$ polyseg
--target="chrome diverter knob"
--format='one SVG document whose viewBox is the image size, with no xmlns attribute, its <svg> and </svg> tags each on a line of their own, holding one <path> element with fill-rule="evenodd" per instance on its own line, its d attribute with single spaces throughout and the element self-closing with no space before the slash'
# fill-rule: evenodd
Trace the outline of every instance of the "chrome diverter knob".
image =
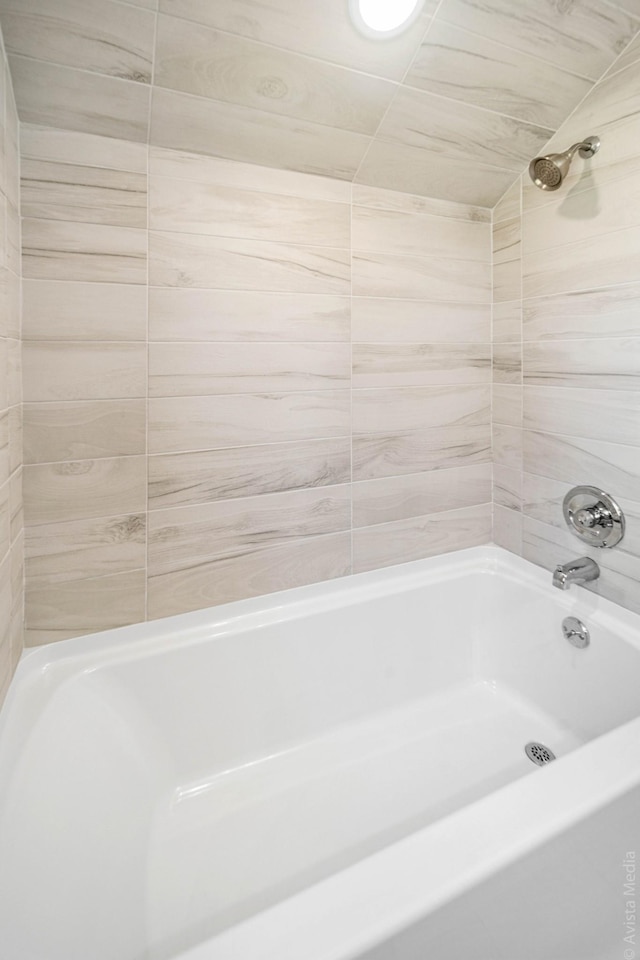
<svg viewBox="0 0 640 960">
<path fill-rule="evenodd" d="M 618 544 L 624 535 L 625 521 L 622 511 L 612 497 L 595 487 L 589 486 L 578 486 L 569 491 L 563 501 L 563 513 L 570 530 L 581 539 L 592 546 L 610 548 Z"/>
</svg>

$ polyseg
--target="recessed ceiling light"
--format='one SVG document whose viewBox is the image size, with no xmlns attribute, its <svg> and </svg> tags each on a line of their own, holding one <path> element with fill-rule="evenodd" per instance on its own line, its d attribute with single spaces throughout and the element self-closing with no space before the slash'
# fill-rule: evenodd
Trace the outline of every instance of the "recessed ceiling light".
<svg viewBox="0 0 640 960">
<path fill-rule="evenodd" d="M 418 16 L 424 4 L 424 0 L 349 0 L 351 16 L 358 29 L 367 36 L 381 38 L 393 36 L 408 28 Z"/>
</svg>

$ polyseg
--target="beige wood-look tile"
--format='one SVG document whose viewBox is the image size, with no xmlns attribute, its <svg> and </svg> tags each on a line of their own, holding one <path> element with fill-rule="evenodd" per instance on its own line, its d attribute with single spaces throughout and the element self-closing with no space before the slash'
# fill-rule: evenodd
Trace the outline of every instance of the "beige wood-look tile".
<svg viewBox="0 0 640 960">
<path fill-rule="evenodd" d="M 384 343 L 410 343 L 423 342 L 440 343 L 487 342 L 491 334 L 491 308 L 485 304 L 437 301 L 384 299 L 354 297 L 352 301 L 352 340 L 357 341 Z"/>
<path fill-rule="evenodd" d="M 7 335 L 15 338 L 20 338 L 21 334 L 21 278 L 12 271 L 8 270 L 3 275 L 0 293 L 1 300 L 6 310 L 6 331 Z"/>
<path fill-rule="evenodd" d="M 498 343 L 493 345 L 493 381 L 498 384 L 522 384 L 522 347 L 520 343 Z"/>
<path fill-rule="evenodd" d="M 207 0 L 162 0 L 160 6 L 161 12 L 184 18 L 234 34 L 251 38 L 274 46 L 296 51 L 379 76 L 400 80 L 407 68 L 407 64 L 417 49 L 433 14 L 438 6 L 435 0 L 427 0 L 423 11 L 415 23 L 396 37 L 386 38 L 383 44 L 373 43 L 354 29 L 341 0 L 327 0 L 321 5 L 292 3 L 292 0 L 272 0 L 267 7 L 252 0 L 216 0 L 215 4 Z"/>
<path fill-rule="evenodd" d="M 640 221 L 638 210 L 640 203 L 640 188 L 637 175 L 605 183 L 596 188 L 582 191 L 574 195 L 570 193 L 559 201 L 527 212 L 523 218 L 523 256 L 542 250 L 563 247 L 567 244 L 590 238 L 598 239 L 605 234 L 637 226 Z M 562 251 L 556 251 L 560 257 Z"/>
<path fill-rule="evenodd" d="M 427 428 L 462 425 L 466 426 L 477 425 L 488 422 L 490 415 L 490 386 L 456 386 L 447 386 L 365 389 L 355 390 L 353 396 L 353 434 L 382 435 L 397 431 L 423 430 Z"/>
<path fill-rule="evenodd" d="M 151 343 L 149 350 L 149 395 L 154 397 L 193 396 L 248 393 L 330 389 L 350 386 L 351 349 L 349 344 L 251 343 Z"/>
<path fill-rule="evenodd" d="M 24 408 L 24 458 L 26 463 L 47 463 L 57 461 L 80 460 L 146 454 L 146 402 L 142 400 L 105 400 L 55 403 L 25 403 Z"/>
<path fill-rule="evenodd" d="M 493 323 L 492 327 L 494 343 L 518 342 L 522 341 L 522 304 L 519 300 L 497 302 L 493 303 Z"/>
<path fill-rule="evenodd" d="M 538 57 L 564 69 L 592 79 L 596 81 L 637 31 L 637 22 L 623 11 L 611 5 L 592 0 L 547 8 L 532 0 L 523 0 L 515 6 L 510 0 L 450 0 L 444 11 L 447 21 L 493 39 L 514 49 Z"/>
<path fill-rule="evenodd" d="M 640 391 L 591 389 L 526 386 L 524 390 L 524 424 L 526 428 L 542 432 L 556 433 L 567 436 L 584 437 L 634 445 L 640 445 Z"/>
<path fill-rule="evenodd" d="M 405 80 L 407 84 L 437 94 L 554 129 L 558 127 L 589 90 L 592 84 L 582 77 L 574 75 L 488 38 L 464 31 L 438 19 L 431 28 Z M 447 16 L 446 6 L 442 13 Z"/>
<path fill-rule="evenodd" d="M 23 123 L 20 127 L 20 152 L 23 160 L 47 161 L 53 163 L 96 167 L 109 170 L 139 174 L 146 174 L 148 163 L 148 148 L 146 144 L 96 135 L 75 131 Z"/>
<path fill-rule="evenodd" d="M 492 428 L 493 464 L 504 466 L 520 472 L 522 468 L 523 450 L 523 432 L 521 428 L 494 422 Z"/>
<path fill-rule="evenodd" d="M 523 337 L 528 341 L 594 338 L 629 337 L 640 336 L 640 311 L 637 306 L 640 299 L 640 282 L 621 286 L 588 290 L 527 300 L 523 304 Z"/>
<path fill-rule="evenodd" d="M 258 293 L 250 291 L 223 291 L 181 288 L 153 288 L 149 288 L 149 338 L 153 341 L 316 341 L 338 342 L 349 341 L 349 297 L 318 294 Z"/>
<path fill-rule="evenodd" d="M 11 544 L 10 529 L 10 481 L 5 481 L 0 488 L 0 562 L 4 559 L 9 550 Z"/>
<path fill-rule="evenodd" d="M 149 576 L 153 577 L 213 561 L 236 557 L 282 543 L 344 531 L 350 526 L 351 496 L 349 485 L 286 492 L 185 507 L 154 511 L 149 514 Z"/>
<path fill-rule="evenodd" d="M 20 136 L 19 132 L 20 122 L 13 94 L 13 79 L 7 65 L 7 93 L 5 101 L 4 134 L 4 159 L 5 193 L 9 204 L 18 209 L 20 205 Z"/>
<path fill-rule="evenodd" d="M 354 183 L 352 189 L 352 202 L 356 205 L 397 213 L 413 214 L 481 223 L 491 224 L 491 211 L 483 207 L 428 197 Z"/>
<path fill-rule="evenodd" d="M 6 211 L 6 244 L 5 249 L 6 265 L 16 276 L 20 276 L 21 270 L 21 222 L 18 208 L 11 203 L 8 203 Z M 24 231 L 22 235 L 24 238 Z"/>
<path fill-rule="evenodd" d="M 24 538 L 24 501 L 22 487 L 22 469 L 20 468 L 13 473 L 9 481 L 10 532 L 11 542 L 14 543 L 14 551 L 16 546 L 15 541 L 19 538 Z M 22 545 L 20 545 L 19 553 L 22 553 Z M 22 581 L 20 584 L 20 592 L 22 588 Z"/>
<path fill-rule="evenodd" d="M 523 266 L 519 259 L 494 264 L 493 271 L 493 290 L 494 302 L 511 301 L 520 299 L 522 295 L 523 279 L 522 281 Z"/>
<path fill-rule="evenodd" d="M 626 68 L 640 60 L 640 34 L 638 34 L 627 46 L 614 62 L 607 73 L 608 76 Z M 640 6 L 633 0 L 633 4 L 635 11 L 631 9 L 628 11 L 640 17 Z"/>
<path fill-rule="evenodd" d="M 354 251 L 352 259 L 352 282 L 354 295 L 358 296 L 459 301 L 463 300 L 480 303 L 490 302 L 490 285 L 491 273 L 488 264 L 474 261 L 456 260 L 434 257 L 428 258 Z"/>
<path fill-rule="evenodd" d="M 440 427 L 409 431 L 400 431 L 383 436 L 371 436 L 353 437 L 353 480 L 369 480 L 382 477 L 395 476 L 425 471 L 446 469 L 491 461 L 491 425 L 487 423 L 478 425 Z"/>
<path fill-rule="evenodd" d="M 73 280 L 141 284 L 146 283 L 147 267 L 146 253 L 147 247 L 147 233 L 143 229 L 97 224 L 66 223 L 58 221 L 24 219 L 23 224 L 23 275 L 29 279 Z"/>
<path fill-rule="evenodd" d="M 0 409 L 0 484 L 8 480 L 11 472 L 10 467 L 9 423 L 11 411 L 4 409 Z"/>
<path fill-rule="evenodd" d="M 152 177 L 186 180 L 214 187 L 227 187 L 233 190 L 249 190 L 289 197 L 295 197 L 337 203 L 351 203 L 351 184 L 334 178 L 263 166 L 178 150 L 152 146 L 149 151 L 149 172 Z"/>
<path fill-rule="evenodd" d="M 57 583 L 111 575 L 142 569 L 146 562 L 146 523 L 144 514 L 134 514 L 87 520 L 68 521 L 64 523 L 35 525 L 27 527 L 25 542 L 27 580 L 31 586 L 41 585 L 48 586 Z"/>
<path fill-rule="evenodd" d="M 373 135 L 396 90 L 396 85 L 386 80 L 231 34 L 217 31 L 189 21 L 161 15 L 158 21 L 154 81 L 158 86 L 228 103 L 334 127 Z"/>
<path fill-rule="evenodd" d="M 492 417 L 494 422 L 520 427 L 522 426 L 522 407 L 523 403 L 521 386 L 498 384 L 494 384 L 492 392 Z"/>
<path fill-rule="evenodd" d="M 474 465 L 360 482 L 353 484 L 353 525 L 359 527 L 390 522 L 447 510 L 451 510 L 488 502 L 491 498 L 491 466 L 488 462 Z"/>
<path fill-rule="evenodd" d="M 154 88 L 152 100 L 150 141 L 154 146 L 206 154 L 212 150 L 212 130 L 215 130 L 215 151 L 221 157 L 347 180 L 352 179 L 371 139 L 362 134 L 260 111 L 196 97 L 178 92 Z"/>
<path fill-rule="evenodd" d="M 492 538 L 494 543 L 518 555 L 522 555 L 522 532 L 523 520 L 520 512 L 504 508 L 499 504 L 493 504 L 493 529 Z"/>
<path fill-rule="evenodd" d="M 347 483 L 350 479 L 350 440 L 348 437 L 223 449 L 191 453 L 156 455 L 149 458 L 149 509 L 184 506 L 237 497 L 249 497 L 291 490 Z"/>
<path fill-rule="evenodd" d="M 417 194 L 484 207 L 493 207 L 513 182 L 514 174 L 511 170 L 502 168 L 497 164 L 486 164 L 478 162 L 472 154 L 462 159 L 453 159 L 428 148 L 375 139 L 371 145 L 358 169 L 355 181 L 360 184 Z"/>
<path fill-rule="evenodd" d="M 539 343 L 527 343 L 524 347 L 524 379 L 526 384 L 536 386 L 600 388 L 611 390 L 640 390 L 640 338 L 628 339 L 609 339 L 550 341 Z"/>
<path fill-rule="evenodd" d="M 140 512 L 146 508 L 146 461 L 143 456 L 106 459 L 73 461 L 62 463 L 28 465 L 24 467 L 23 484 L 25 503 L 25 521 L 28 525 Z"/>
<path fill-rule="evenodd" d="M 11 73 L 22 122 L 46 125 L 93 134 L 142 142 L 147 141 L 150 93 L 148 85 L 86 72 L 68 67 L 51 64 L 18 56 L 10 56 Z"/>
<path fill-rule="evenodd" d="M 33 584 L 28 585 L 26 599 L 26 626 L 25 643 L 31 646 L 101 631 L 143 621 L 145 616 L 145 575 L 143 569 L 100 578 L 75 580 L 47 585 Z"/>
<path fill-rule="evenodd" d="M 9 405 L 9 379 L 8 374 L 9 370 L 8 357 L 8 340 L 5 338 L 0 338 L 0 411 L 5 411 Z"/>
<path fill-rule="evenodd" d="M 496 264 L 521 258 L 521 221 L 520 217 L 510 219 L 498 221 L 493 226 L 493 263 Z"/>
<path fill-rule="evenodd" d="M 425 148 L 434 153 L 464 161 L 472 157 L 476 161 L 519 173 L 525 163 L 538 154 L 540 148 L 549 138 L 554 130 L 497 114 L 457 101 L 454 110 L 449 99 L 401 86 L 376 135 L 385 140 Z"/>
<path fill-rule="evenodd" d="M 377 209 L 354 205 L 352 209 L 352 246 L 359 251 L 371 251 L 397 255 L 432 256 L 487 262 L 491 260 L 491 241 L 489 226 L 482 222 L 454 220 L 446 218 Z"/>
<path fill-rule="evenodd" d="M 21 169 L 21 210 L 24 217 L 108 224 L 116 226 L 147 228 L 147 175 L 71 164 L 62 164 L 45 161 L 23 159 Z"/>
<path fill-rule="evenodd" d="M 20 341 L 15 339 L 7 339 L 7 376 L 8 400 L 9 406 L 19 405 L 22 401 L 22 345 Z"/>
<path fill-rule="evenodd" d="M 222 558 L 151 578 L 148 583 L 148 618 L 163 617 L 192 610 L 344 576 L 351 572 L 351 533 L 339 533 L 316 538 L 303 539 L 260 549 L 234 557 Z"/>
<path fill-rule="evenodd" d="M 164 453 L 221 448 L 266 443 L 345 436 L 349 433 L 350 419 L 350 394 L 348 389 L 318 392 L 230 396 L 224 397 L 200 397 L 153 399 L 149 401 L 149 452 Z"/>
<path fill-rule="evenodd" d="M 31 280 L 25 279 L 22 284 L 23 296 L 23 335 L 25 340 L 124 341 L 146 341 L 147 317 L 147 289 L 141 285 L 109 283 L 91 283 L 67 281 Z"/>
<path fill-rule="evenodd" d="M 591 482 L 605 490 L 616 490 L 616 497 L 638 499 L 638 479 L 640 475 L 640 449 L 636 446 L 613 443 L 608 441 L 562 436 L 529 431 L 524 432 L 524 469 L 530 474 L 536 474 L 560 481 L 572 486 L 582 483 L 584 477 L 589 477 Z"/>
<path fill-rule="evenodd" d="M 491 344 L 462 343 L 458 344 L 433 344 L 425 343 L 401 344 L 357 343 L 353 345 L 353 387 L 373 387 L 414 386 L 461 383 L 466 384 L 489 382 L 491 375 Z"/>
<path fill-rule="evenodd" d="M 640 592 L 637 585 L 640 580 L 640 571 L 638 559 L 624 553 L 618 553 L 614 550 L 605 551 L 583 546 L 583 552 L 588 555 L 593 551 L 593 557 L 601 567 L 601 576 L 592 584 L 585 584 L 584 588 L 633 610 L 640 610 Z M 576 537 L 567 530 L 561 530 L 528 517 L 523 517 L 523 556 L 528 560 L 552 571 L 558 563 L 563 563 L 575 559 Z"/>
<path fill-rule="evenodd" d="M 147 84 L 151 82 L 155 19 L 152 13 L 112 0 L 56 0 L 55 6 L 43 7 L 41 0 L 2 0 L 0 7 L 6 48 L 11 53 Z"/>
<path fill-rule="evenodd" d="M 346 203 L 337 203 L 284 195 L 257 190 L 204 184 L 153 176 L 150 183 L 150 227 L 155 230 L 179 232 L 225 237 L 307 244 L 317 246 L 350 247 L 350 206 Z"/>
<path fill-rule="evenodd" d="M 490 542 L 491 538 L 491 503 L 480 505 L 356 529 L 353 534 L 354 572 L 362 572 L 398 563 L 402 563 Z"/>
<path fill-rule="evenodd" d="M 22 464 L 24 460 L 23 419 L 23 405 L 17 405 L 10 408 L 8 412 L 8 467 L 9 475 L 12 475 Z"/>
<path fill-rule="evenodd" d="M 493 502 L 511 510 L 521 511 L 522 503 L 522 471 L 499 464 L 493 464 Z"/>
<path fill-rule="evenodd" d="M 150 283 L 159 286 L 198 287 L 300 293 L 348 294 L 350 286 L 350 257 L 348 251 L 329 247 L 315 247 L 262 241 L 233 239 L 169 233 L 151 232 L 150 237 Z"/>
<path fill-rule="evenodd" d="M 500 199 L 494 208 L 493 213 L 493 223 L 503 220 L 521 216 L 521 179 L 519 176 Z"/>
<path fill-rule="evenodd" d="M 23 346 L 24 396 L 27 401 L 83 400 L 144 397 L 146 393 L 147 348 L 145 344 L 137 343 L 50 341 L 27 341 Z"/>
<path fill-rule="evenodd" d="M 587 290 L 595 287 L 637 281 L 638 277 L 638 260 L 640 256 L 640 225 L 604 235 L 590 238 L 566 245 L 561 248 L 552 248 L 529 254 L 523 260 L 523 290 L 525 298 L 566 292 L 574 290 Z"/>
</svg>

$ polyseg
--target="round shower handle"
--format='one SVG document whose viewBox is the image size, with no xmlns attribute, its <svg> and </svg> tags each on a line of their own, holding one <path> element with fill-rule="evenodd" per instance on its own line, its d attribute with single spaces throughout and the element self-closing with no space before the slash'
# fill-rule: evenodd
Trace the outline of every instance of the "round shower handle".
<svg viewBox="0 0 640 960">
<path fill-rule="evenodd" d="M 622 510 L 611 496 L 596 487 L 583 485 L 571 489 L 564 498 L 563 505 L 564 518 L 571 532 L 590 545 L 598 547 L 613 547 L 622 539 L 625 529 L 625 520 Z"/>
</svg>

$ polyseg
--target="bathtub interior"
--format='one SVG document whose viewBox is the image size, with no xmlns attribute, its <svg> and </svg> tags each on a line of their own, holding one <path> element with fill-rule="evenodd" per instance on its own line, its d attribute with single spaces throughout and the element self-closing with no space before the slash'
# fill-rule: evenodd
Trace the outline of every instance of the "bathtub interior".
<svg viewBox="0 0 640 960">
<path fill-rule="evenodd" d="M 640 713 L 640 650 L 593 597 L 554 595 L 538 576 L 486 552 L 458 566 L 413 565 L 405 578 L 355 578 L 353 590 L 329 589 L 326 600 L 275 603 L 266 618 L 221 617 L 205 638 L 105 649 L 102 657 L 50 664 L 36 685 L 41 703 L 10 767 L 0 825 L 0 924 L 11 932 L 14 952 L 6 960 L 80 960 L 91 942 L 93 960 L 165 960 L 511 782 L 540 771 L 523 755 L 524 743 L 543 741 L 560 757 Z M 588 620 L 593 639 L 587 650 L 576 650 L 561 637 L 560 622 L 570 612 Z M 34 927 L 34 910 L 44 921 Z"/>
</svg>

